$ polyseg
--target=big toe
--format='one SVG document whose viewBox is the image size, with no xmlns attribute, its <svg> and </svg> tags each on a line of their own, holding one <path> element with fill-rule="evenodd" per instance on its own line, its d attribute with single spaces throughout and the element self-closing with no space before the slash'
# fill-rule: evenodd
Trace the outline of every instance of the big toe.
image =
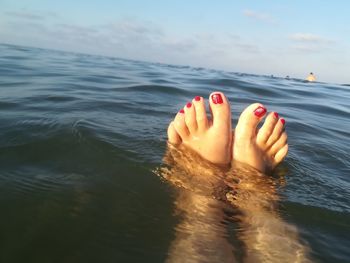
<svg viewBox="0 0 350 263">
<path fill-rule="evenodd" d="M 262 104 L 258 103 L 254 103 L 249 106 L 244 110 L 240 116 L 238 123 L 235 130 L 235 137 L 240 139 L 238 141 L 242 139 L 253 138 L 255 138 L 256 134 L 256 130 L 258 125 L 261 120 L 265 115 L 267 110 L 266 109 Z"/>
<path fill-rule="evenodd" d="M 214 127 L 214 129 L 219 129 L 231 132 L 231 114 L 230 105 L 225 95 L 221 92 L 214 92 L 212 93 L 211 93 L 209 98 L 211 113 L 212 111 L 213 122 L 212 127 Z"/>
</svg>

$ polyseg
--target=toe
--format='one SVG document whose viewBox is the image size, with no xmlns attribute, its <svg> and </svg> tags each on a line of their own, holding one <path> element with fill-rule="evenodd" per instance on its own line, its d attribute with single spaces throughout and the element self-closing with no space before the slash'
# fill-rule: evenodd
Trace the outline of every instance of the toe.
<svg viewBox="0 0 350 263">
<path fill-rule="evenodd" d="M 275 166 L 282 162 L 286 156 L 288 152 L 288 144 L 287 144 L 281 148 L 276 154 L 274 159 L 275 165 Z"/>
<path fill-rule="evenodd" d="M 288 140 L 287 133 L 285 132 L 283 132 L 278 140 L 273 144 L 269 150 L 269 152 L 271 156 L 275 156 L 275 154 L 287 144 L 287 138 Z"/>
<path fill-rule="evenodd" d="M 251 138 L 249 139 L 255 138 L 256 134 L 256 130 L 258 125 L 261 120 L 265 115 L 267 110 L 266 109 L 262 104 L 258 103 L 254 103 L 249 106 L 244 110 L 240 116 L 238 123 L 235 130 L 235 141 L 239 142 L 240 141 L 246 141 L 246 139 Z"/>
<path fill-rule="evenodd" d="M 183 109 L 181 109 L 176 116 L 174 122 L 174 127 L 179 136 L 181 137 L 182 141 L 187 139 L 190 133 L 185 122 L 185 113 Z"/>
<path fill-rule="evenodd" d="M 199 96 L 197 96 L 193 99 L 192 103 L 195 109 L 196 119 L 197 123 L 197 127 L 200 132 L 205 131 L 208 127 L 208 119 L 206 113 L 205 103 L 203 98 Z"/>
<path fill-rule="evenodd" d="M 271 112 L 266 118 L 264 123 L 262 127 L 259 130 L 259 131 L 257 135 L 257 142 L 260 147 L 265 148 L 266 143 L 270 137 L 273 132 L 277 122 L 278 122 L 279 116 L 277 112 Z"/>
<path fill-rule="evenodd" d="M 176 145 L 182 144 L 181 143 L 181 138 L 177 132 L 176 131 L 174 126 L 174 122 L 173 121 L 169 124 L 167 132 L 168 136 L 168 139 L 169 143 Z"/>
<path fill-rule="evenodd" d="M 231 114 L 230 105 L 226 97 L 223 93 L 219 92 L 214 92 L 209 96 L 209 101 L 213 119 L 213 127 L 216 129 L 229 129 L 230 132 L 231 130 Z"/>
<path fill-rule="evenodd" d="M 185 122 L 188 129 L 190 133 L 195 133 L 196 129 L 197 131 L 197 127 L 196 116 L 195 109 L 191 102 L 188 102 L 184 108 L 185 114 Z"/>
<path fill-rule="evenodd" d="M 284 131 L 284 127 L 285 121 L 283 118 L 280 118 L 275 124 L 273 131 L 269 137 L 266 142 L 266 147 L 270 147 L 279 139 L 281 135 Z"/>
</svg>

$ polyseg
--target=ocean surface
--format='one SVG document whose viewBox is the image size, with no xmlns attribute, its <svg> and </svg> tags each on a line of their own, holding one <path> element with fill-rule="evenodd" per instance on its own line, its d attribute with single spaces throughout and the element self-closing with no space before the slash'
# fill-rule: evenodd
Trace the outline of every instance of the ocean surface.
<svg viewBox="0 0 350 263">
<path fill-rule="evenodd" d="M 252 102 L 261 102 L 271 111 L 276 111 L 285 118 L 290 148 L 288 156 L 279 169 L 283 171 L 284 186 L 279 188 L 281 217 L 297 228 L 303 243 L 310 248 L 313 260 L 320 262 L 350 262 L 350 87 L 346 85 L 322 83 L 309 83 L 296 79 L 288 79 L 181 66 L 142 62 L 115 58 L 15 46 L 1 44 L 0 49 L 0 262 L 164 262 L 169 255 L 169 249 L 176 235 L 176 227 L 181 219 L 174 211 L 175 187 L 158 177 L 154 170 L 161 166 L 166 148 L 166 127 L 178 111 L 197 94 L 206 98 L 213 90 L 224 91 L 231 103 L 234 125 L 241 111 Z M 228 238 L 235 244 L 235 233 L 232 229 Z"/>
</svg>

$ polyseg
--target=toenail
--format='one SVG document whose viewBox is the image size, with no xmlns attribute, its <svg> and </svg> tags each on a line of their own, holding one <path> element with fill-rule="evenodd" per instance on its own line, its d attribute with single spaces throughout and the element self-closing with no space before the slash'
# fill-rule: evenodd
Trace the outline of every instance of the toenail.
<svg viewBox="0 0 350 263">
<path fill-rule="evenodd" d="M 211 96 L 211 97 L 214 104 L 222 104 L 223 102 L 223 100 L 221 95 L 222 94 L 216 93 Z"/>
<path fill-rule="evenodd" d="M 266 112 L 266 108 L 262 107 L 264 106 L 260 106 L 258 107 L 254 110 L 254 114 L 258 117 L 262 117 Z"/>
<path fill-rule="evenodd" d="M 200 101 L 201 97 L 199 96 L 197 96 L 193 99 L 195 99 L 195 101 Z"/>
<path fill-rule="evenodd" d="M 276 117 L 278 120 L 279 116 L 277 112 L 276 112 L 274 112 L 275 119 Z"/>
<path fill-rule="evenodd" d="M 182 109 L 178 112 L 182 114 L 184 113 L 184 110 Z"/>
<path fill-rule="evenodd" d="M 285 124 L 285 119 L 281 118 L 280 121 L 281 121 L 284 126 Z"/>
<path fill-rule="evenodd" d="M 190 102 L 186 104 L 186 107 L 189 108 L 192 106 L 192 102 L 191 104 Z"/>
</svg>

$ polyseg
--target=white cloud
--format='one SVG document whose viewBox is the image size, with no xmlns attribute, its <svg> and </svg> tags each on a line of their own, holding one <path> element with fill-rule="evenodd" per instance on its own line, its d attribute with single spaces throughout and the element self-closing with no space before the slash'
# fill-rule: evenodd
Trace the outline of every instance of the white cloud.
<svg viewBox="0 0 350 263">
<path fill-rule="evenodd" d="M 308 33 L 296 33 L 294 34 L 293 34 L 288 37 L 292 42 L 291 48 L 296 51 L 304 53 L 317 53 L 332 49 L 336 43 L 334 40 L 326 38 L 322 36 L 314 34 Z"/>
<path fill-rule="evenodd" d="M 243 13 L 244 16 L 260 21 L 269 23 L 273 23 L 272 24 L 276 22 L 275 19 L 272 18 L 271 15 L 264 13 L 251 10 L 244 10 Z"/>
<path fill-rule="evenodd" d="M 109 30 L 112 32 L 124 35 L 147 35 L 158 36 L 163 36 L 164 34 L 163 30 L 159 27 L 151 22 L 141 22 L 143 23 L 133 20 L 128 20 L 124 19 L 116 22 L 105 25 L 100 26 L 99 28 L 103 30 Z"/>
<path fill-rule="evenodd" d="M 304 45 L 298 44 L 300 45 L 292 45 L 291 48 L 296 51 L 306 53 L 317 53 L 321 52 L 324 48 L 318 46 L 310 45 Z"/>
<path fill-rule="evenodd" d="M 333 43 L 334 41 L 330 39 L 328 39 L 318 35 L 307 33 L 297 33 L 290 35 L 289 38 L 294 41 L 300 42 L 313 43 Z"/>
<path fill-rule="evenodd" d="M 44 20 L 45 18 L 46 17 L 40 14 L 36 14 L 31 12 L 23 11 L 18 11 L 14 12 L 14 11 L 12 12 L 5 12 L 5 16 L 6 15 L 9 17 L 11 17 L 19 19 L 37 20 Z"/>
</svg>

